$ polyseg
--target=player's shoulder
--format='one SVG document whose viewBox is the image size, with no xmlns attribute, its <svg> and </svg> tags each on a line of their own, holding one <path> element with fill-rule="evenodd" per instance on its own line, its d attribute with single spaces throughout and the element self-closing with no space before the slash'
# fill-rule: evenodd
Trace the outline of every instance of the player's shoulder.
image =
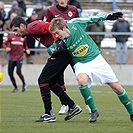
<svg viewBox="0 0 133 133">
<path fill-rule="evenodd" d="M 38 27 L 43 23 L 47 23 L 41 20 L 37 20 L 35 21 L 34 21 L 28 24 L 28 25 L 27 29 L 31 29 L 37 27 Z"/>
<path fill-rule="evenodd" d="M 17 36 L 14 34 L 9 34 L 8 37 L 9 39 Z"/>
<path fill-rule="evenodd" d="M 76 6 L 72 5 L 68 5 L 68 8 L 76 9 L 77 10 Z"/>
</svg>

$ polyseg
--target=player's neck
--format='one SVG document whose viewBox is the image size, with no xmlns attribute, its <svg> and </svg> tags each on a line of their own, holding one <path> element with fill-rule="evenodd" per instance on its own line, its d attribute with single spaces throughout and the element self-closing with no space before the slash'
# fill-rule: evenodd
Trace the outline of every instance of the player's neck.
<svg viewBox="0 0 133 133">
<path fill-rule="evenodd" d="M 68 6 L 64 7 L 62 7 L 58 4 L 55 6 L 59 9 L 57 10 L 63 11 L 67 11 L 68 10 Z"/>
</svg>

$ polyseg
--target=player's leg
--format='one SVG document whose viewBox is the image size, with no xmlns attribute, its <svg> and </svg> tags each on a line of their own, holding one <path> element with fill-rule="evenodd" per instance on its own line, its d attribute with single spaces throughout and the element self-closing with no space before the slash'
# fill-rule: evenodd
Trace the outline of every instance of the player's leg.
<svg viewBox="0 0 133 133">
<path fill-rule="evenodd" d="M 22 66 L 22 61 L 17 61 L 16 64 L 16 72 L 20 79 L 21 79 L 22 83 L 22 92 L 26 91 L 26 85 L 24 77 L 21 70 Z"/>
<path fill-rule="evenodd" d="M 9 59 L 8 68 L 8 74 L 12 83 L 14 87 L 14 90 L 11 92 L 15 93 L 13 92 L 18 92 L 19 90 L 17 86 L 16 81 L 13 74 L 14 69 L 16 65 L 16 62 L 10 61 Z"/>
<path fill-rule="evenodd" d="M 131 121 L 133 121 L 133 105 L 125 89 L 124 90 L 118 82 L 111 82 L 113 83 L 108 83 L 108 84 L 113 90 L 117 95 L 122 104 L 124 105 L 130 116 Z"/>
<path fill-rule="evenodd" d="M 91 110 L 89 106 L 85 100 L 86 107 L 86 111 L 87 110 L 89 114 L 91 114 Z M 74 64 L 73 60 L 71 60 L 70 65 L 74 73 L 75 73 Z"/>
<path fill-rule="evenodd" d="M 90 108 L 91 109 L 90 120 L 88 121 L 92 122 L 95 122 L 97 119 L 99 115 L 95 104 L 94 99 L 91 92 L 90 88 L 92 84 L 93 79 L 92 74 L 94 68 L 94 64 L 92 62 L 92 60 L 90 64 L 89 64 L 89 62 L 87 63 L 76 63 L 74 66 L 76 78 L 78 82 L 80 90 L 81 93 L 85 101 Z M 93 64 L 91 68 L 91 65 L 89 65 L 92 64 Z"/>
<path fill-rule="evenodd" d="M 84 73 L 79 73 L 77 77 L 76 77 L 79 84 L 80 91 L 87 105 L 90 107 L 91 111 L 91 116 L 89 121 L 91 122 L 95 122 L 97 119 L 99 115 L 96 107 L 94 101 L 94 99 L 91 92 L 89 87 L 88 86 L 88 75 Z"/>
<path fill-rule="evenodd" d="M 58 113 L 60 115 L 66 114 L 68 111 L 68 106 L 65 102 L 61 101 L 61 105 L 62 105 Z M 66 87 L 64 81 L 64 74 L 62 74 L 59 78 L 57 82 L 64 90 L 66 93 Z"/>
<path fill-rule="evenodd" d="M 94 72 L 93 74 L 100 79 L 100 80 L 102 84 L 107 83 L 113 90 L 117 95 L 122 104 L 124 105 L 128 112 L 132 121 L 133 121 L 133 104 L 132 104 L 130 99 L 127 93 L 122 87 L 119 83 L 117 78 L 110 66 L 104 59 L 100 54 L 95 60 L 96 60 L 97 64 L 97 69 L 95 66 L 95 70 L 92 72 Z M 97 61 L 100 60 L 100 62 Z"/>
<path fill-rule="evenodd" d="M 48 61 L 44 67 L 39 77 L 38 82 L 40 89 L 41 94 L 43 102 L 44 102 L 45 114 L 47 114 L 42 116 L 35 122 L 52 122 L 57 120 L 53 114 L 51 102 L 50 88 L 49 84 L 51 84 L 57 82 L 58 78 L 63 72 L 69 63 L 69 60 L 65 60 L 65 56 L 62 56 L 62 54 L 67 56 L 64 52 L 61 54 L 57 55 L 52 55 L 52 57 L 48 59 Z M 57 97 L 59 97 L 60 98 L 69 105 L 70 109 L 70 111 L 68 111 L 67 120 L 71 118 L 81 112 L 82 110 L 74 104 L 74 107 L 73 105 L 73 101 L 72 101 L 61 87 L 58 87 L 58 90 L 57 88 L 53 91 L 56 95 L 61 93 L 61 95 Z M 59 63 L 63 61 L 62 60 L 65 62 L 63 65 Z M 52 117 L 48 119 L 44 116 L 47 116 Z M 53 119 L 54 117 L 54 121 Z M 45 120 L 44 118 L 45 117 Z"/>
</svg>

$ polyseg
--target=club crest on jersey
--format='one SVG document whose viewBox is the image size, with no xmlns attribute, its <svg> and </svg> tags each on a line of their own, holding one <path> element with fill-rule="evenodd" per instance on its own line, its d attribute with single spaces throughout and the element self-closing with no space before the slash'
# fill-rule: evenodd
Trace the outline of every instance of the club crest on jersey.
<svg viewBox="0 0 133 133">
<path fill-rule="evenodd" d="M 89 46 L 86 44 L 84 45 L 82 45 L 77 48 L 73 53 L 74 56 L 83 56 L 87 53 L 88 49 Z"/>
<path fill-rule="evenodd" d="M 68 13 L 69 18 L 70 16 L 71 18 L 73 14 L 70 10 Z"/>
</svg>

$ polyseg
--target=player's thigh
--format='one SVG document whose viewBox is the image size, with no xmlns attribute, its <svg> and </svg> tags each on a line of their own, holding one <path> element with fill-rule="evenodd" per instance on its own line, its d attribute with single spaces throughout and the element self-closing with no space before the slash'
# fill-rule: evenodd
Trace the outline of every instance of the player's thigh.
<svg viewBox="0 0 133 133">
<path fill-rule="evenodd" d="M 55 54 L 50 57 L 44 67 L 40 75 L 40 78 L 44 80 L 49 82 L 49 81 L 53 82 L 53 79 L 55 82 L 55 80 L 57 81 L 58 79 L 63 73 L 65 69 L 70 62 L 71 60 L 71 56 L 66 53 L 61 53 L 59 54 Z"/>
<path fill-rule="evenodd" d="M 21 74 L 22 62 L 23 61 L 17 61 L 16 64 L 16 70 L 17 74 Z"/>
<path fill-rule="evenodd" d="M 12 61 L 9 60 L 8 67 L 8 73 L 9 75 L 13 75 L 13 72 L 16 65 L 16 62 Z"/>
</svg>

